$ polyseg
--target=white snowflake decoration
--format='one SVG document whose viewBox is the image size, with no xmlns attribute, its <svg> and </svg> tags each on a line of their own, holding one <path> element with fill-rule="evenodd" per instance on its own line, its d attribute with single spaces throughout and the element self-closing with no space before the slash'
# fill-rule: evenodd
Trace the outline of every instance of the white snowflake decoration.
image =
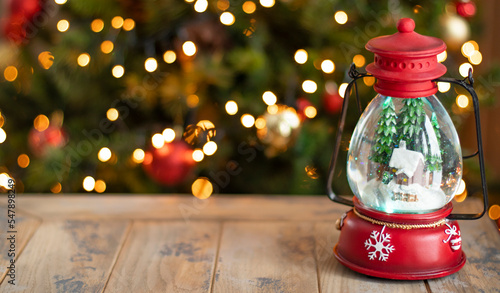
<svg viewBox="0 0 500 293">
<path fill-rule="evenodd" d="M 387 261 L 389 254 L 395 250 L 394 246 L 390 244 L 390 233 L 384 233 L 385 227 L 384 225 L 380 232 L 375 230 L 371 232 L 370 238 L 367 239 L 364 244 L 366 248 L 369 252 L 368 251 L 368 256 L 371 261 L 377 258 L 377 252 L 378 254 L 378 260 L 383 261 Z M 370 251 L 373 247 L 376 250 Z M 372 239 L 374 242 L 373 244 Z"/>
</svg>

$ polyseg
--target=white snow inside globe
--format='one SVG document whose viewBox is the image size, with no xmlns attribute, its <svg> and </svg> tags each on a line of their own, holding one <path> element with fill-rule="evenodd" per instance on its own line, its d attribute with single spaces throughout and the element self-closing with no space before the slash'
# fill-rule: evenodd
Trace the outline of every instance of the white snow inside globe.
<svg viewBox="0 0 500 293">
<path fill-rule="evenodd" d="M 398 98 L 378 94 L 369 104 L 360 118 L 352 136 L 348 153 L 347 176 L 351 188 L 356 197 L 366 206 L 388 213 L 428 213 L 439 209 L 450 202 L 458 188 L 462 175 L 462 155 L 458 135 L 448 114 L 435 95 L 419 98 Z"/>
</svg>

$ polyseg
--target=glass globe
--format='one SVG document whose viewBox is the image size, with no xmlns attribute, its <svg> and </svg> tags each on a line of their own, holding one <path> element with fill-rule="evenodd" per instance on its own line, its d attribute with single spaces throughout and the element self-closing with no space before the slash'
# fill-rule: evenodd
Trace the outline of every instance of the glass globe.
<svg viewBox="0 0 500 293">
<path fill-rule="evenodd" d="M 360 118 L 352 136 L 348 153 L 347 175 L 350 187 L 357 198 L 366 206 L 388 213 L 428 213 L 443 207 L 452 199 L 456 192 L 462 176 L 462 155 L 458 135 L 448 114 L 435 95 L 419 98 L 401 98 L 386 96 L 378 94 L 369 104 Z"/>
</svg>

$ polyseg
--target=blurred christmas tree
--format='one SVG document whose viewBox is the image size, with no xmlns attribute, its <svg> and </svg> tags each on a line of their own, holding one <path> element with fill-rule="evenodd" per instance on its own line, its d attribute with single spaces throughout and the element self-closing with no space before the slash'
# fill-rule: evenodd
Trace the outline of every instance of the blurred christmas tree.
<svg viewBox="0 0 500 293">
<path fill-rule="evenodd" d="M 361 69 L 374 58 L 363 46 L 370 38 L 395 32 L 396 22 L 402 17 L 414 17 L 419 33 L 444 38 L 449 50 L 439 56 L 449 70 L 448 76 L 459 77 L 458 69 L 466 74 L 468 67 L 482 63 L 477 42 L 470 41 L 470 35 L 480 24 L 475 12 L 460 3 L 440 1 L 341 1 L 263 0 L 257 1 L 199 0 L 99 1 L 3 0 L 2 4 L 2 40 L 0 44 L 0 66 L 5 80 L 0 83 L 0 174 L 16 178 L 18 188 L 30 192 L 80 192 L 84 190 L 102 192 L 191 192 L 192 185 L 198 196 L 206 196 L 211 191 L 229 193 L 290 193 L 323 194 L 338 114 L 341 110 L 343 90 L 349 80 L 347 72 L 352 61 Z M 457 126 L 470 111 L 469 100 L 455 99 L 458 94 L 444 84 L 439 90 L 452 98 L 443 100 L 455 115 Z M 367 104 L 375 94 L 372 90 L 373 78 L 365 78 L 359 87 L 363 105 Z M 334 186 L 339 193 L 350 193 L 345 179 Z M 360 114 L 353 112 L 347 122 L 352 130 Z M 346 133 L 344 145 L 346 150 L 350 134 Z M 482 95 L 483 103 L 492 99 L 486 95 Z"/>
</svg>

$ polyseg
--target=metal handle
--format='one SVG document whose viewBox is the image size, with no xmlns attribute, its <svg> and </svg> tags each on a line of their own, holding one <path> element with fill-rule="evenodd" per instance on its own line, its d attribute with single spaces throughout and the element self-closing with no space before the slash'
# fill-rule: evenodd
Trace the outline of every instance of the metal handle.
<svg viewBox="0 0 500 293">
<path fill-rule="evenodd" d="M 451 78 L 440 78 L 433 81 L 438 82 L 446 82 L 456 84 L 464 88 L 468 91 L 472 98 L 475 118 L 476 130 L 477 145 L 477 149 L 475 153 L 471 155 L 463 156 L 463 159 L 466 159 L 474 157 L 478 155 L 481 179 L 482 188 L 483 196 L 483 211 L 479 213 L 475 214 L 458 214 L 452 213 L 446 218 L 454 220 L 473 220 L 481 218 L 485 213 L 487 209 L 488 205 L 488 196 L 485 172 L 481 130 L 480 122 L 479 105 L 479 101 L 476 93 L 473 87 L 474 81 L 472 75 L 472 69 L 469 69 L 468 77 L 462 80 L 459 80 Z"/>
<path fill-rule="evenodd" d="M 353 201 L 349 199 L 336 195 L 332 188 L 333 178 L 336 165 L 344 128 L 351 88 L 354 86 L 355 89 L 357 106 L 361 115 L 362 109 L 360 101 L 358 96 L 358 92 L 356 83 L 357 79 L 371 75 L 359 73 L 356 69 L 355 65 L 352 63 L 349 72 L 349 76 L 353 79 L 348 85 L 345 91 L 342 109 L 341 116 L 339 120 L 338 127 L 334 149 L 334 151 L 331 158 L 327 183 L 327 194 L 330 199 L 335 202 L 350 206 L 354 206 Z"/>
</svg>

